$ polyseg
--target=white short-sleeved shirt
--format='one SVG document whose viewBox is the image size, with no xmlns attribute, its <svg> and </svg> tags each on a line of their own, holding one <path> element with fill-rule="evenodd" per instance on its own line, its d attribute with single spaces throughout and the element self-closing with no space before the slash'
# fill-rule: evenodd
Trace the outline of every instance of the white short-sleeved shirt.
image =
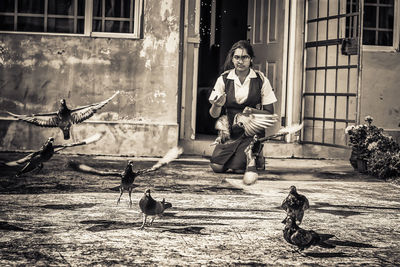
<svg viewBox="0 0 400 267">
<path fill-rule="evenodd" d="M 252 68 L 250 71 L 245 80 L 243 84 L 240 82 L 239 78 L 236 74 L 234 68 L 228 72 L 227 79 L 230 79 L 234 81 L 235 95 L 236 103 L 240 104 L 244 103 L 247 99 L 249 91 L 250 83 L 251 78 L 258 78 L 256 73 Z M 277 102 L 277 100 L 271 85 L 269 81 L 262 72 L 257 71 L 263 81 L 261 92 L 261 97 L 262 105 L 266 105 L 271 104 Z M 209 100 L 213 100 L 217 95 L 221 95 L 225 93 L 225 84 L 221 75 L 217 80 L 213 90 L 210 95 Z"/>
</svg>

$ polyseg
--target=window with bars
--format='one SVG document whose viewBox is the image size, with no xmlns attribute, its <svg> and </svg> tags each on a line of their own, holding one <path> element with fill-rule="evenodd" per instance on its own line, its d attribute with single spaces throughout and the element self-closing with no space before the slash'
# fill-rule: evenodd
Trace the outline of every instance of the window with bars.
<svg viewBox="0 0 400 267">
<path fill-rule="evenodd" d="M 54 34 L 72 34 L 90 36 L 118 37 L 139 38 L 141 8 L 142 0 L 0 0 L 0 32 L 29 33 Z"/>
<path fill-rule="evenodd" d="M 365 0 L 364 3 L 363 28 L 363 45 L 375 46 L 396 47 L 398 46 L 398 34 L 399 28 L 397 24 L 399 23 L 399 13 L 395 11 L 398 9 L 399 1 L 397 0 Z"/>
</svg>

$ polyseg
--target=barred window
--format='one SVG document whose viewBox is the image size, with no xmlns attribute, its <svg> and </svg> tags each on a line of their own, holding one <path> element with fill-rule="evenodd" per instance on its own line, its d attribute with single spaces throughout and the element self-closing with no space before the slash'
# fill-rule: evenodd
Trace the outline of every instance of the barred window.
<svg viewBox="0 0 400 267">
<path fill-rule="evenodd" d="M 0 32 L 64 34 L 70 34 L 90 36 L 119 37 L 138 38 L 139 36 L 141 9 L 142 0 L 0 0 Z"/>
<path fill-rule="evenodd" d="M 395 15 L 395 0 L 365 0 L 364 3 L 363 30 L 363 45 L 386 46 L 393 46 L 394 42 Z"/>
</svg>

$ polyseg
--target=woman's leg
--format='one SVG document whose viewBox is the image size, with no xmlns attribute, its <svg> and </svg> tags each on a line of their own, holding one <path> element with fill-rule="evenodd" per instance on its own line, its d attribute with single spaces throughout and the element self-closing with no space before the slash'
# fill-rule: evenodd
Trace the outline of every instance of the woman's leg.
<svg viewBox="0 0 400 267">
<path fill-rule="evenodd" d="M 228 169 L 223 165 L 222 165 L 214 163 L 210 163 L 210 166 L 215 173 L 222 173 L 226 171 Z"/>
</svg>

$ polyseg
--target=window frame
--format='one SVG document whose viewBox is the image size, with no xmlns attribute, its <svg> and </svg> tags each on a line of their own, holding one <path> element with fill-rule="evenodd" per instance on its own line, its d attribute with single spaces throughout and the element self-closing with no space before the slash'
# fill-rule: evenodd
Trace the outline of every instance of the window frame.
<svg viewBox="0 0 400 267">
<path fill-rule="evenodd" d="M 65 36 L 88 37 L 113 38 L 136 39 L 140 39 L 141 35 L 141 29 L 143 10 L 143 0 L 134 0 L 134 20 L 133 33 L 126 33 L 104 32 L 96 32 L 92 31 L 93 15 L 93 0 L 85 0 L 84 25 L 84 33 L 65 33 L 43 32 L 38 32 L 16 31 L 8 31 L 0 30 L 0 34 L 2 33 L 13 34 L 34 35 L 57 36 Z M 46 18 L 46 13 L 42 16 Z"/>
<path fill-rule="evenodd" d="M 363 45 L 361 41 L 362 49 L 363 51 L 380 52 L 394 52 L 399 51 L 400 46 L 399 41 L 400 43 L 400 0 L 394 0 L 394 11 L 393 32 L 393 42 L 392 46 L 369 45 Z M 363 18 L 362 19 L 362 28 L 361 33 L 363 33 L 364 29 L 364 25 Z M 364 12 L 364 1 L 362 0 L 362 6 Z"/>
</svg>

